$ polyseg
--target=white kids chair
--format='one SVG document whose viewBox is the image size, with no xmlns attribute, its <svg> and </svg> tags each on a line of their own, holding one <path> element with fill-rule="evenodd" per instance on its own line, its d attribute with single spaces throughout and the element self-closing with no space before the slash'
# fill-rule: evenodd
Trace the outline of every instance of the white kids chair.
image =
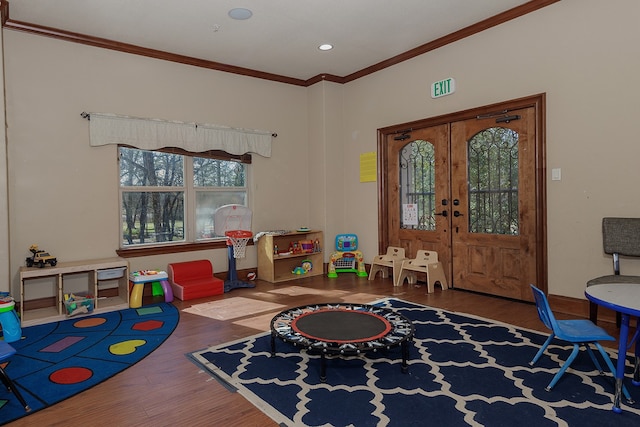
<svg viewBox="0 0 640 427">
<path fill-rule="evenodd" d="M 386 254 L 375 256 L 372 262 L 368 278 L 369 280 L 373 280 L 378 272 L 381 272 L 381 277 L 385 278 L 389 277 L 389 270 L 391 268 L 394 286 L 396 284 L 400 270 L 401 265 L 403 260 L 406 259 L 404 248 L 388 246 Z"/>
<path fill-rule="evenodd" d="M 436 282 L 440 283 L 442 290 L 448 289 L 447 279 L 442 265 L 438 260 L 438 255 L 436 251 L 418 250 L 417 254 L 415 259 L 406 259 L 402 262 L 398 276 L 398 280 L 395 282 L 395 286 L 402 286 L 405 278 L 407 278 L 409 284 L 415 284 L 417 281 L 417 273 L 426 273 L 427 293 L 434 293 L 434 287 Z"/>
</svg>

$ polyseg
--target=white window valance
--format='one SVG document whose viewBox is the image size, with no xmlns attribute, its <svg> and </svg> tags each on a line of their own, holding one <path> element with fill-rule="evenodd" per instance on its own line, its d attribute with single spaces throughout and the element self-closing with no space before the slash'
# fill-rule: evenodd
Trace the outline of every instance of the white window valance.
<svg viewBox="0 0 640 427">
<path fill-rule="evenodd" d="M 171 147 L 176 147 L 192 152 L 203 152 L 211 150 L 222 150 L 230 154 L 238 155 L 253 153 L 266 157 L 270 157 L 272 140 L 274 136 L 271 132 L 234 128 L 215 125 L 132 117 L 101 113 L 91 113 L 86 114 L 90 120 L 90 146 L 99 146 L 113 144 L 123 144 L 146 150 L 152 150 Z"/>
</svg>

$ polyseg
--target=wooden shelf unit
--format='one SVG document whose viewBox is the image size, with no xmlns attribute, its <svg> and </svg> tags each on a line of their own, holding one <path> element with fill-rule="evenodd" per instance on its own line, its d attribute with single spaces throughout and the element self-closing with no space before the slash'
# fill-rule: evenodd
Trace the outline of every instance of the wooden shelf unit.
<svg viewBox="0 0 640 427">
<path fill-rule="evenodd" d="M 318 231 L 311 230 L 302 232 L 291 232 L 279 235 L 264 235 L 260 237 L 257 244 L 258 268 L 258 278 L 267 281 L 274 283 L 300 279 L 313 276 L 322 275 L 324 267 L 323 256 L 324 246 L 323 231 Z M 296 243 L 305 240 L 318 241 L 319 251 L 311 253 L 304 253 L 284 255 L 276 255 L 274 250 L 276 245 L 280 253 L 287 252 L 291 243 Z M 304 274 L 297 275 L 292 272 L 296 267 L 300 266 L 304 260 L 310 260 L 313 266 L 312 270 Z"/>
<path fill-rule="evenodd" d="M 129 308 L 128 277 L 128 261 L 121 258 L 110 258 L 93 260 L 69 262 L 61 262 L 53 267 L 21 267 L 19 272 L 20 278 L 20 318 L 22 326 L 26 326 L 62 320 L 66 318 L 64 306 L 64 294 L 69 293 L 64 284 L 64 275 L 86 274 L 88 278 L 87 293 L 94 296 L 94 310 L 92 314 Z M 25 286 L 35 286 L 29 284 L 29 280 L 48 278 L 56 278 L 56 306 L 29 310 L 24 310 L 25 294 Z M 104 292 L 100 285 L 107 280 L 117 280 L 117 295 L 106 297 L 101 296 Z M 118 278 L 99 280 L 99 273 L 108 272 L 115 269 L 122 269 L 122 276 Z"/>
</svg>

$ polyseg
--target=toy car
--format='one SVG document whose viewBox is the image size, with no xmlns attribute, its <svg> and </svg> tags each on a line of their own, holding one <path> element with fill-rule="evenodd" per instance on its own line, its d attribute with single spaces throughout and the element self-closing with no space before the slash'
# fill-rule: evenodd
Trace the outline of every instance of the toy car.
<svg viewBox="0 0 640 427">
<path fill-rule="evenodd" d="M 57 258 L 51 255 L 47 252 L 43 250 L 39 250 L 37 245 L 32 245 L 29 249 L 33 255 L 26 258 L 26 263 L 27 267 L 31 267 L 36 266 L 43 268 L 47 264 L 53 267 L 57 264 Z"/>
</svg>

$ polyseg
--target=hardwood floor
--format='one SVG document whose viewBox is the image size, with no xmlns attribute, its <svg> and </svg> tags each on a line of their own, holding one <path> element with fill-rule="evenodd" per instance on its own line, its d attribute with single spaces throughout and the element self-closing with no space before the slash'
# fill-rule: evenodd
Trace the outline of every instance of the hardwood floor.
<svg viewBox="0 0 640 427">
<path fill-rule="evenodd" d="M 137 364 L 112 378 L 76 396 L 10 424 L 14 426 L 40 425 L 55 426 L 255 426 L 277 426 L 274 422 L 237 393 L 231 393 L 185 357 L 186 353 L 256 334 L 258 330 L 237 324 L 238 319 L 222 321 L 180 311 L 180 323 L 174 332 L 161 347 Z M 415 287 L 406 284 L 402 287 L 394 288 L 391 279 L 378 279 L 371 281 L 348 274 L 342 274 L 336 279 L 329 279 L 324 276 L 311 277 L 296 281 L 274 284 L 258 280 L 254 289 L 240 288 L 216 297 L 187 301 L 174 300 L 174 304 L 181 310 L 203 302 L 241 297 L 281 304 L 290 307 L 320 302 L 348 301 L 352 298 L 368 297 L 359 294 L 372 294 L 372 300 L 390 296 L 431 306 L 467 313 L 546 332 L 538 318 L 534 305 L 452 289 L 443 292 L 438 286 L 433 294 L 427 294 L 425 285 Z M 297 286 L 315 290 L 316 294 L 301 294 L 294 296 L 276 292 L 291 286 Z M 318 293 L 338 290 L 348 292 L 340 298 L 326 298 Z M 615 325 L 605 324 L 610 333 L 616 336 Z"/>
</svg>

